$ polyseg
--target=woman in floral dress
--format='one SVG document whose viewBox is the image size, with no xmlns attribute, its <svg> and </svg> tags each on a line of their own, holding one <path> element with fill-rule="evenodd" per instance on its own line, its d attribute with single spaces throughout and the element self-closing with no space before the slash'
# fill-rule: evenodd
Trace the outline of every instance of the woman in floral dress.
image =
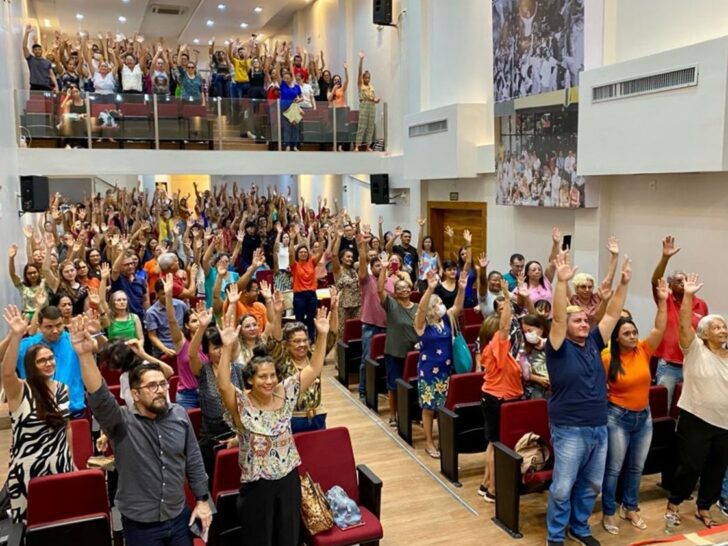
<svg viewBox="0 0 728 546">
<path fill-rule="evenodd" d="M 436 271 L 431 270 L 426 274 L 427 287 L 420 301 L 415 318 L 415 329 L 421 345 L 418 366 L 418 382 L 419 404 L 422 409 L 423 425 L 426 441 L 425 451 L 431 458 L 439 458 L 440 454 L 433 441 L 433 423 L 435 414 L 445 403 L 452 366 L 453 353 L 452 346 L 452 323 L 457 320 L 462 310 L 467 279 L 467 272 L 461 273 L 458 283 L 458 289 L 454 304 L 448 311 L 440 298 L 433 293 L 438 284 Z"/>
</svg>

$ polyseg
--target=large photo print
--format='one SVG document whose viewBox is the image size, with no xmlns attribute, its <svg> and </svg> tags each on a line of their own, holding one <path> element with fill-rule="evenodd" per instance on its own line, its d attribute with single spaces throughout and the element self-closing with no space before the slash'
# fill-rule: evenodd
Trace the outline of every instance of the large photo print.
<svg viewBox="0 0 728 546">
<path fill-rule="evenodd" d="M 492 9 L 494 66 L 494 94 L 496 102 L 504 102 L 520 97 L 539 94 L 578 86 L 579 74 L 584 65 L 584 0 L 493 0 Z"/>
</svg>

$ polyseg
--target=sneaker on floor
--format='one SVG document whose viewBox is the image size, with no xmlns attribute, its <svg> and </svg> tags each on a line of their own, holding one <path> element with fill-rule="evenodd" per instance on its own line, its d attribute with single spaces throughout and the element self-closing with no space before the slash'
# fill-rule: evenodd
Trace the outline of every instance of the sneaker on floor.
<svg viewBox="0 0 728 546">
<path fill-rule="evenodd" d="M 366 401 L 366 397 L 365 393 L 359 393 L 358 397 L 360 402 L 365 403 Z"/>
<path fill-rule="evenodd" d="M 487 491 L 487 490 L 485 486 L 481 484 L 480 484 L 477 492 L 479 496 L 484 497 Z"/>
<path fill-rule="evenodd" d="M 488 503 L 495 503 L 496 501 L 496 496 L 494 495 L 490 492 L 486 490 L 484 494 L 482 496 L 484 501 Z"/>
<path fill-rule="evenodd" d="M 718 501 L 718 506 L 723 516 L 728 517 L 728 498 L 723 498 Z"/>
<path fill-rule="evenodd" d="M 390 418 L 388 422 L 389 426 L 396 429 L 397 427 L 397 420 L 394 418 Z"/>
<path fill-rule="evenodd" d="M 597 539 L 590 535 L 584 536 L 576 535 L 569 529 L 567 532 L 567 537 L 571 540 L 580 544 L 584 546 L 601 546 L 601 543 Z"/>
<path fill-rule="evenodd" d="M 255 139 L 257 138 L 255 134 L 250 131 L 249 130 L 246 134 L 246 136 L 250 139 Z"/>
</svg>

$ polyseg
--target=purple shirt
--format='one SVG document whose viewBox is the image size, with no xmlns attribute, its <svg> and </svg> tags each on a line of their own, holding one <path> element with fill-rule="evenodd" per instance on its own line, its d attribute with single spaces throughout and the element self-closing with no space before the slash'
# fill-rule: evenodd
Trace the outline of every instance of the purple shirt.
<svg viewBox="0 0 728 546">
<path fill-rule="evenodd" d="M 178 388 L 178 392 L 182 390 L 198 390 L 198 383 L 197 379 L 191 371 L 189 361 L 189 353 L 190 341 L 185 339 L 183 346 L 177 356 L 177 373 L 179 377 Z M 199 361 L 204 365 L 207 364 L 209 360 L 207 356 L 202 351 L 201 346 L 198 352 Z"/>
</svg>

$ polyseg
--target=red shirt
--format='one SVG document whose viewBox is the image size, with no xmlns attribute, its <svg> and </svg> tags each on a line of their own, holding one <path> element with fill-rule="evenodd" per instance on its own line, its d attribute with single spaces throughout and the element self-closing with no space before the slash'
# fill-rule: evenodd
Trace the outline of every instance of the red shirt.
<svg viewBox="0 0 728 546">
<path fill-rule="evenodd" d="M 654 353 L 655 356 L 673 364 L 682 365 L 683 361 L 683 353 L 679 345 L 679 313 L 681 302 L 677 301 L 674 295 L 672 293 L 667 299 L 667 323 L 662 342 Z M 691 320 L 693 328 L 696 328 L 701 318 L 709 314 L 708 307 L 705 301 L 693 295 L 692 315 Z"/>
<path fill-rule="evenodd" d="M 301 74 L 303 82 L 307 82 L 309 78 L 309 74 L 306 68 L 300 67 L 294 65 L 293 70 L 294 78 L 298 76 L 298 74 Z"/>
<path fill-rule="evenodd" d="M 175 298 L 179 298 L 181 293 L 186 290 L 186 285 L 183 279 L 179 277 L 176 273 L 173 277 L 173 295 Z"/>
<path fill-rule="evenodd" d="M 293 280 L 293 292 L 298 292 L 316 290 L 317 285 L 315 273 L 315 263 L 313 258 L 310 258 L 307 262 L 296 261 L 291 264 L 290 268 Z"/>
</svg>

